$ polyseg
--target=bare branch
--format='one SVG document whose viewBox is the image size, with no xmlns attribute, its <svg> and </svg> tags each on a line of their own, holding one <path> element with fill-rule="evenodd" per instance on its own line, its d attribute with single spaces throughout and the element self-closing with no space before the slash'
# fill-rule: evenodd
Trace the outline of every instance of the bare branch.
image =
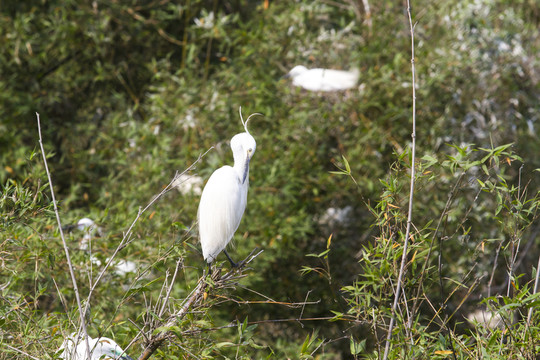
<svg viewBox="0 0 540 360">
<path fill-rule="evenodd" d="M 533 293 L 534 294 L 538 292 L 539 276 L 540 262 L 540 258 L 539 256 L 538 263 L 536 270 L 536 273 L 534 286 Z M 528 312 L 526 328 L 528 329 L 529 328 L 533 312 L 533 306 L 531 306 Z"/>
<path fill-rule="evenodd" d="M 53 185 L 43 145 L 40 121 L 40 115 L 36 111 L 37 122 L 39 137 L 39 143 L 49 183 L 55 213 L 57 221 L 58 227 L 65 253 L 71 278 L 79 312 L 80 319 L 82 330 L 86 343 L 87 354 L 90 354 L 90 349 L 85 320 L 85 315 L 86 309 L 82 309 L 79 292 L 68 248 L 65 239 L 59 214 L 54 192 Z"/>
<path fill-rule="evenodd" d="M 416 96 L 415 65 L 414 31 L 412 20 L 410 2 L 411 1 L 407 0 L 407 11 L 410 29 L 411 41 L 411 53 L 412 85 L 412 132 L 411 136 L 412 140 L 411 150 L 412 154 L 411 159 L 411 178 L 408 213 L 407 223 L 400 269 L 396 286 L 395 296 L 392 308 L 392 315 L 389 326 L 386 341 L 385 350 L 383 358 L 385 360 L 387 359 L 390 348 L 390 341 L 392 336 L 392 332 L 395 320 L 395 315 L 400 295 L 403 275 L 405 270 L 405 265 L 407 261 L 407 253 L 412 217 L 413 198 L 415 181 L 415 159 L 416 151 L 415 147 L 416 143 Z"/>
<path fill-rule="evenodd" d="M 24 355 L 29 358 L 36 360 L 42 360 L 29 354 L 21 350 L 4 343 L 3 345 L 11 350 L 12 350 L 19 353 Z"/>
</svg>

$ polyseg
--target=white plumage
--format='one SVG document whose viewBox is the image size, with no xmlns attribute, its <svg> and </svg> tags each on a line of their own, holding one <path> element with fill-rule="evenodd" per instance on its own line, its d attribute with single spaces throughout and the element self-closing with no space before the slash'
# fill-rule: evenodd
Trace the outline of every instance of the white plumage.
<svg viewBox="0 0 540 360">
<path fill-rule="evenodd" d="M 355 69 L 348 71 L 318 68 L 308 69 L 305 66 L 297 65 L 284 77 L 291 78 L 293 85 L 298 86 L 310 91 L 320 91 L 324 92 L 341 91 L 355 87 L 359 79 L 359 70 Z"/>
<path fill-rule="evenodd" d="M 198 210 L 199 235 L 204 259 L 209 263 L 213 262 L 221 251 L 223 251 L 231 240 L 239 225 L 246 207 L 249 182 L 249 162 L 256 149 L 256 142 L 247 130 L 247 123 L 251 117 L 257 114 L 253 114 L 243 123 L 246 132 L 235 135 L 231 140 L 231 147 L 234 158 L 234 166 L 224 166 L 213 172 L 202 193 Z M 225 251 L 228 258 L 232 265 L 236 265 Z"/>
<path fill-rule="evenodd" d="M 88 337 L 91 355 L 88 359 L 95 360 L 132 360 L 114 340 L 106 337 L 102 337 L 95 339 Z M 73 333 L 66 338 L 57 352 L 61 351 L 59 358 L 69 360 L 88 360 L 86 343 L 83 337 L 77 338 L 76 333 Z"/>
</svg>

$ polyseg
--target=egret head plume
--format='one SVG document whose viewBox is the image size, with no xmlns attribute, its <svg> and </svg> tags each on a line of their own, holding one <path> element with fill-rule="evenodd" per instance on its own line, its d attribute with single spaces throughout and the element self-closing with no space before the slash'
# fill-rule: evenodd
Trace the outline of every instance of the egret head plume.
<svg viewBox="0 0 540 360">
<path fill-rule="evenodd" d="M 247 125 L 250 119 L 254 116 L 258 115 L 263 116 L 262 114 L 258 113 L 254 113 L 248 116 L 247 120 L 245 121 L 244 122 L 241 109 L 241 105 L 239 108 L 239 112 L 242 124 L 243 124 L 244 128 L 246 133 L 250 134 L 247 128 Z"/>
</svg>

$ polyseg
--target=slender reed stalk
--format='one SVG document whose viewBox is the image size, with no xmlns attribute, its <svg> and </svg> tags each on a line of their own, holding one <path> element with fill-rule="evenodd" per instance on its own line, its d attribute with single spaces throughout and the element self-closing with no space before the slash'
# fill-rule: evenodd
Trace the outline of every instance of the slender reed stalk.
<svg viewBox="0 0 540 360">
<path fill-rule="evenodd" d="M 54 192 L 53 184 L 46 157 L 43 145 L 40 120 L 40 115 L 36 112 L 39 137 L 39 143 L 49 184 L 59 231 L 66 257 L 71 278 L 76 299 L 79 312 L 80 319 L 83 335 L 85 339 L 87 354 L 90 355 L 90 348 L 85 319 L 85 312 L 82 307 L 81 304 L 79 292 L 69 252 L 62 228 L 61 220 L 59 214 Z"/>
<path fill-rule="evenodd" d="M 412 140 L 411 148 L 411 179 L 407 223 L 400 268 L 395 292 L 395 296 L 392 308 L 392 314 L 387 335 L 383 359 L 386 360 L 389 354 L 391 337 L 395 321 L 395 314 L 397 309 L 401 291 L 403 275 L 405 270 L 405 265 L 407 261 L 407 253 L 410 234 L 410 229 L 412 221 L 412 216 L 413 200 L 415 180 L 415 160 L 416 156 L 415 152 L 416 140 L 416 97 L 415 66 L 414 30 L 414 26 L 412 21 L 410 0 L 407 0 L 407 11 L 410 29 L 411 41 L 411 57 L 412 79 L 412 132 L 411 136 Z"/>
</svg>

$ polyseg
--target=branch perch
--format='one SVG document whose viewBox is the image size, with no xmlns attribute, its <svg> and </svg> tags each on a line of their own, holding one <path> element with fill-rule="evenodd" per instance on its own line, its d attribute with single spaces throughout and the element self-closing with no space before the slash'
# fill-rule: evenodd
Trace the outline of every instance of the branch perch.
<svg viewBox="0 0 540 360">
<path fill-rule="evenodd" d="M 236 279 L 243 276 L 242 271 L 246 266 L 264 250 L 254 249 L 240 264 L 239 267 L 230 270 L 222 276 L 222 268 L 215 268 L 210 275 L 211 282 L 206 280 L 207 275 L 202 276 L 197 285 L 186 299 L 179 310 L 170 316 L 168 321 L 162 326 L 167 329 L 173 327 L 176 323 L 184 318 L 192 308 L 202 303 L 206 299 L 204 295 L 210 283 L 213 283 L 213 288 L 215 289 L 227 287 Z M 154 336 L 151 336 L 138 360 L 146 360 L 164 343 L 166 339 L 173 335 L 170 330 L 165 330 Z"/>
</svg>

